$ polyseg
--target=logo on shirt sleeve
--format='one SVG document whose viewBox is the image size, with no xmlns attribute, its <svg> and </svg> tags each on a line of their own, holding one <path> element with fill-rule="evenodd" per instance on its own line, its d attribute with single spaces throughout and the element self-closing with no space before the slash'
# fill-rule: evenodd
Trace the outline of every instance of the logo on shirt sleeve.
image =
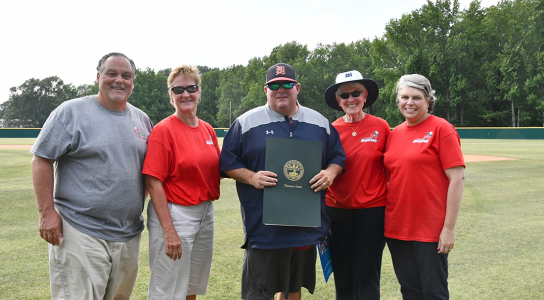
<svg viewBox="0 0 544 300">
<path fill-rule="evenodd" d="M 429 132 L 422 138 L 416 139 L 412 142 L 415 143 L 428 143 L 430 139 L 433 135 L 433 132 Z"/>
</svg>

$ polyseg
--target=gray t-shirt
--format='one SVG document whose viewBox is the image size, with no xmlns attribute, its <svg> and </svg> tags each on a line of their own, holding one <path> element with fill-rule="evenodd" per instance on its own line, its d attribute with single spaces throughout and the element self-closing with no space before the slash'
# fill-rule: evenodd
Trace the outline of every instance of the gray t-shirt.
<svg viewBox="0 0 544 300">
<path fill-rule="evenodd" d="M 148 116 L 142 111 L 127 103 L 127 108 L 120 112 L 108 110 L 96 100 L 93 95 L 64 102 L 50 114 L 30 152 L 38 156 L 56 160 L 54 195 L 55 206 L 63 218 L 76 229 L 89 235 L 110 241 L 127 241 L 143 231 L 144 225 L 142 214 L 145 198 L 145 188 L 142 170 L 148 136 L 152 129 L 152 124 Z"/>
</svg>

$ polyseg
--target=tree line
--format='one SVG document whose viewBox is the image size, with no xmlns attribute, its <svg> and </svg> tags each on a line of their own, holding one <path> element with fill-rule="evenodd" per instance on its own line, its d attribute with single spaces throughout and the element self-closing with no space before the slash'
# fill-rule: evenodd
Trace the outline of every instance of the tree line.
<svg viewBox="0 0 544 300">
<path fill-rule="evenodd" d="M 446 119 L 455 126 L 462 127 L 490 126 L 519 127 L 544 126 L 544 0 L 527 0 L 501 1 L 495 6 L 482 8 L 477 0 L 464 10 L 460 10 L 458 0 L 429 1 L 420 8 L 391 21 L 385 26 L 385 35 L 371 39 L 363 39 L 350 43 L 318 44 L 313 51 L 295 41 L 275 47 L 268 56 L 251 58 L 246 66 L 235 65 L 222 69 L 199 66 L 202 77 L 202 99 L 196 115 L 216 128 L 227 127 L 239 116 L 250 109 L 265 104 L 266 98 L 263 89 L 267 68 L 279 62 L 291 64 L 296 70 L 301 89 L 298 99 L 301 105 L 315 109 L 332 121 L 343 114 L 329 108 L 324 102 L 323 93 L 328 86 L 334 83 L 337 73 L 358 69 L 365 78 L 375 79 L 380 88 L 379 98 L 367 112 L 386 119 L 393 128 L 404 120 L 395 104 L 395 88 L 397 80 L 404 74 L 419 73 L 429 78 L 438 97 L 434 114 Z M 29 79 L 20 86 L 11 88 L 9 100 L 0 105 L 0 117 L 14 127 L 41 127 L 52 110 L 65 100 L 98 92 L 98 85 L 84 85 L 76 87 L 54 76 L 42 80 Z M 170 69 L 155 71 L 149 68 L 144 70 L 137 69 L 134 90 L 128 101 L 146 112 L 155 124 L 175 111 L 169 102 L 166 82 Z"/>
</svg>

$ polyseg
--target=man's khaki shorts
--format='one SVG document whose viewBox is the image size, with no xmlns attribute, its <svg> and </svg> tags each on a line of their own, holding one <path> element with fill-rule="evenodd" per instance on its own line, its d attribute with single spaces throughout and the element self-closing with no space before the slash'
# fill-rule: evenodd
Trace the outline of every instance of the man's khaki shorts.
<svg viewBox="0 0 544 300">
<path fill-rule="evenodd" d="M 106 241 L 83 233 L 75 229 L 63 219 L 63 240 L 59 246 L 49 245 L 49 263 L 51 294 L 52 299 L 102 299 L 106 300 L 121 299 L 129 299 L 135 283 L 138 271 L 141 233 L 127 242 L 116 242 Z"/>
</svg>

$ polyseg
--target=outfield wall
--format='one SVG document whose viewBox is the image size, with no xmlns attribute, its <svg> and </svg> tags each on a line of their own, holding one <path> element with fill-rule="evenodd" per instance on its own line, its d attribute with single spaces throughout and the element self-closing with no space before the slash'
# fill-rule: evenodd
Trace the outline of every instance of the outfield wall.
<svg viewBox="0 0 544 300">
<path fill-rule="evenodd" d="M 460 127 L 455 129 L 458 131 L 460 138 L 465 139 L 544 139 L 544 127 L 525 127 L 521 128 L 501 127 Z M 33 138 L 37 137 L 40 131 L 40 128 L 0 128 L 0 138 Z M 224 137 L 228 129 L 229 128 L 216 128 L 215 131 L 218 137 Z"/>
<path fill-rule="evenodd" d="M 220 138 L 224 137 L 226 133 L 228 130 L 228 128 L 214 128 L 215 131 L 218 138 Z"/>
<path fill-rule="evenodd" d="M 41 129 L 39 128 L 0 128 L 0 138 L 36 138 L 38 135 Z"/>
<path fill-rule="evenodd" d="M 461 139 L 544 139 L 544 127 L 521 127 L 516 128 L 506 127 L 461 127 L 456 129 Z"/>
</svg>

